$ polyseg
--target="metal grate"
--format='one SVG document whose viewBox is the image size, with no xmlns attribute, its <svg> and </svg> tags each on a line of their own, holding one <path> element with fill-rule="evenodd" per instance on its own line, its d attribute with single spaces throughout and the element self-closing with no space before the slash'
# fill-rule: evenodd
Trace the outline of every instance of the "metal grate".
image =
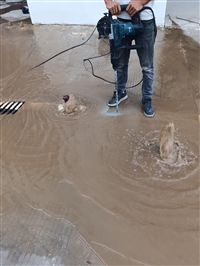
<svg viewBox="0 0 200 266">
<path fill-rule="evenodd" d="M 19 109 L 25 102 L 19 101 L 15 102 L 17 101 L 9 101 L 5 102 L 1 102 L 0 105 L 0 113 L 1 115 L 6 114 L 15 114 Z"/>
</svg>

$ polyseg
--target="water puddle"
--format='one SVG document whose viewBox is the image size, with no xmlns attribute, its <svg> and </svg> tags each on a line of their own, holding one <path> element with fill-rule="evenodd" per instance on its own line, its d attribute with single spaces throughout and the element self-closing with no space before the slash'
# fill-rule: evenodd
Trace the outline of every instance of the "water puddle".
<svg viewBox="0 0 200 266">
<path fill-rule="evenodd" d="M 26 103 L 13 115 L 0 115 L 1 128 L 2 204 L 1 212 L 3 219 L 2 234 L 3 260 L 8 265 L 42 265 L 53 264 L 66 265 L 66 261 L 74 265 L 121 265 L 199 265 L 199 123 L 198 119 L 199 83 L 199 45 L 185 35 L 178 29 L 159 30 L 155 50 L 155 93 L 153 99 L 157 115 L 151 119 L 145 117 L 141 110 L 141 85 L 128 91 L 130 97 L 119 106 L 119 113 L 115 108 L 108 108 L 107 103 L 113 93 L 113 85 L 95 78 L 84 68 L 83 59 L 105 53 L 108 47 L 107 43 L 99 42 L 96 32 L 87 44 L 63 54 L 35 69 L 30 69 L 54 55 L 82 41 L 81 27 L 58 25 L 35 26 L 27 24 L 22 28 L 2 26 L 1 59 L 2 63 L 1 80 L 1 102 L 21 101 Z M 160 158 L 157 142 L 160 130 L 168 121 L 173 121 L 176 127 L 173 157 L 167 161 Z M 58 106 L 63 103 L 62 96 L 71 93 L 75 95 L 79 104 L 88 107 L 84 111 L 73 116 L 58 112 Z M 95 73 L 109 80 L 114 80 L 108 57 L 94 60 Z M 141 78 L 141 72 L 134 51 L 130 59 L 129 85 L 137 83 Z M 93 28 L 89 27 L 83 29 L 89 36 Z"/>
</svg>

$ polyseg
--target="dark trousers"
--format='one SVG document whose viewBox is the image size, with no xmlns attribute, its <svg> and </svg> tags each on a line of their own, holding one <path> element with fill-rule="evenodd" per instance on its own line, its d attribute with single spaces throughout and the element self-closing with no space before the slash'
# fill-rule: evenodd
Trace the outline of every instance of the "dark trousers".
<svg viewBox="0 0 200 266">
<path fill-rule="evenodd" d="M 154 89 L 154 46 L 157 30 L 155 22 L 155 19 L 146 21 L 142 21 L 144 26 L 143 32 L 135 37 L 135 44 L 142 45 L 142 48 L 137 49 L 137 53 L 139 58 L 140 65 L 142 69 L 143 76 L 142 91 L 142 95 L 143 99 L 151 99 Z M 124 90 L 127 82 L 128 76 L 128 66 L 130 55 L 130 49 L 121 49 L 120 56 L 119 65 L 117 69 L 118 85 L 118 90 Z M 122 41 L 122 46 L 126 45 L 130 46 L 132 44 L 133 38 L 132 36 L 126 36 Z"/>
</svg>

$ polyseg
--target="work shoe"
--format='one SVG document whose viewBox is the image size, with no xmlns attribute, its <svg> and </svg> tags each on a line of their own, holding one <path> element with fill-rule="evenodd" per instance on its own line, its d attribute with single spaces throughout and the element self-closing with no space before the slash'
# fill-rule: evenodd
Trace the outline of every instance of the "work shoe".
<svg viewBox="0 0 200 266">
<path fill-rule="evenodd" d="M 150 99 L 142 99 L 143 111 L 145 116 L 149 117 L 153 117 L 155 115 L 155 111 L 153 106 L 152 104 L 152 100 Z"/>
<path fill-rule="evenodd" d="M 118 104 L 122 102 L 123 101 L 128 98 L 128 96 L 125 90 L 123 91 L 119 91 L 118 94 Z M 116 96 L 116 92 L 115 90 L 112 98 L 108 103 L 108 107 L 109 106 L 113 107 L 117 105 Z"/>
</svg>

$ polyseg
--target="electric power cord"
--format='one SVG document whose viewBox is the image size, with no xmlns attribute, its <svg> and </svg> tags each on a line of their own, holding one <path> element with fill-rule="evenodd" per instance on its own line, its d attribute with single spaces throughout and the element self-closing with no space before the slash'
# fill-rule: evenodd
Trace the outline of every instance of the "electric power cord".
<svg viewBox="0 0 200 266">
<path fill-rule="evenodd" d="M 112 82 L 105 79 L 99 76 L 98 76 L 94 73 L 94 69 L 91 61 L 89 60 L 99 58 L 110 54 L 110 51 L 109 53 L 98 56 L 92 57 L 85 59 L 83 59 L 83 62 L 88 61 L 90 63 L 92 71 L 92 75 L 95 77 L 100 79 L 111 84 L 115 84 L 115 82 Z M 86 67 L 85 68 L 87 71 Z M 84 65 L 85 67 L 85 64 Z"/>
<path fill-rule="evenodd" d="M 110 51 L 109 53 L 94 57 L 88 58 L 83 60 L 84 62 L 87 61 L 90 63 L 92 71 L 92 75 L 95 77 L 100 79 L 108 83 L 112 84 L 116 84 L 116 82 L 109 81 L 99 76 L 98 76 L 94 73 L 94 69 L 91 61 L 89 60 L 99 58 L 110 54 Z M 136 84 L 132 86 L 128 87 L 125 88 L 128 89 L 136 87 L 143 81 L 143 79 L 141 80 Z"/>
<path fill-rule="evenodd" d="M 29 70 L 35 69 L 36 68 L 42 65 L 56 57 L 63 53 L 78 47 L 83 45 L 88 42 L 94 33 L 96 29 L 96 26 L 93 31 L 87 40 L 82 43 L 79 44 L 71 47 L 63 51 L 62 51 L 59 53 L 55 55 L 41 63 L 30 69 Z"/>
<path fill-rule="evenodd" d="M 85 44 L 90 40 L 94 33 L 97 27 L 95 26 L 94 30 L 93 31 L 86 41 L 77 45 L 71 47 L 53 56 L 41 63 L 30 69 L 28 70 L 32 70 L 42 65 L 56 57 L 68 51 L 76 48 L 81 46 Z M 102 57 L 110 54 L 110 52 L 99 56 L 92 57 L 84 59 L 83 58 L 83 62 L 88 61 L 90 63 L 92 71 L 92 75 L 95 77 L 100 79 L 108 83 L 112 84 L 116 84 L 116 82 L 109 81 L 99 76 L 98 76 L 94 73 L 94 69 L 91 61 L 90 60 Z M 144 80 L 142 79 L 141 81 L 134 85 L 129 87 L 126 87 L 126 89 L 128 89 L 136 87 Z M 88 71 L 85 66 L 85 63 L 84 66 L 87 71 Z"/>
</svg>

